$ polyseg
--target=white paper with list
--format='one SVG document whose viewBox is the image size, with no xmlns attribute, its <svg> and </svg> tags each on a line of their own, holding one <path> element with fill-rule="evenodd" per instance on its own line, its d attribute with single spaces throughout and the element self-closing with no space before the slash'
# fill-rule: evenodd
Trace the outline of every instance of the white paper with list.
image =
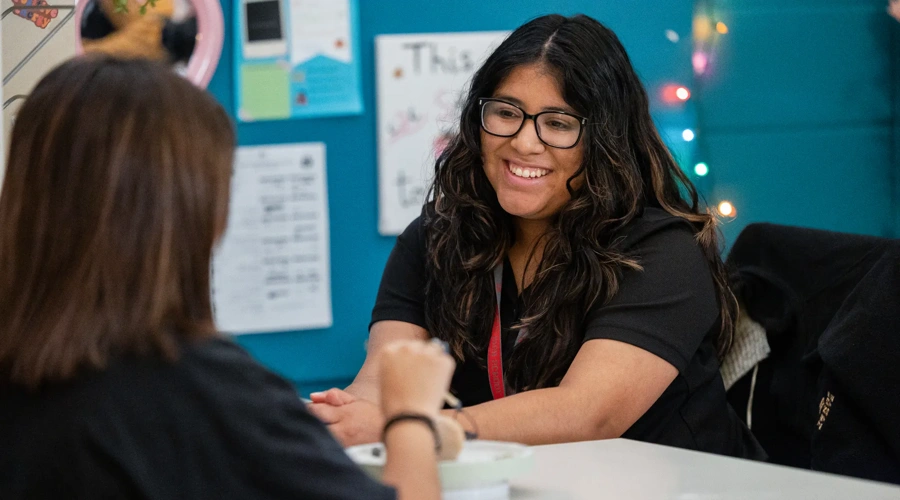
<svg viewBox="0 0 900 500">
<path fill-rule="evenodd" d="M 332 323 L 329 228 L 325 166 L 325 145 L 320 143 L 241 147 L 236 152 L 228 226 L 213 260 L 213 302 L 218 329 L 234 334 L 271 332 L 330 327 Z"/>
</svg>

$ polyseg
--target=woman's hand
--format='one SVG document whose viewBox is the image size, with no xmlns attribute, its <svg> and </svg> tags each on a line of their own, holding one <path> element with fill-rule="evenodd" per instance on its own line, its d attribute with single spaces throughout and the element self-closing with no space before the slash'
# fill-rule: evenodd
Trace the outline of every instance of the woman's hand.
<svg viewBox="0 0 900 500">
<path fill-rule="evenodd" d="M 308 405 L 309 410 L 328 426 L 335 437 L 344 447 L 380 441 L 386 417 L 406 412 L 417 413 L 436 418 L 443 403 L 443 397 L 448 389 L 454 366 L 452 358 L 444 353 L 440 346 L 424 341 L 397 341 L 384 346 L 380 353 L 379 366 L 379 381 L 382 407 L 336 388 L 323 392 L 310 394 L 312 404 Z"/>
<path fill-rule="evenodd" d="M 377 442 L 381 439 L 381 433 L 385 420 L 379 407 L 373 403 L 356 397 L 340 389 L 335 388 L 319 393 L 313 393 L 309 396 L 313 403 L 308 405 L 308 409 L 316 416 L 327 425 L 334 437 L 345 447 L 362 444 Z"/>
<path fill-rule="evenodd" d="M 412 341 L 399 341 L 385 346 L 381 352 L 380 367 L 380 383 L 381 405 L 383 413 L 388 418 L 400 413 L 416 413 L 436 418 L 443 405 L 443 399 L 449 387 L 455 364 L 452 358 L 446 354 L 441 346 L 432 342 Z"/>
</svg>

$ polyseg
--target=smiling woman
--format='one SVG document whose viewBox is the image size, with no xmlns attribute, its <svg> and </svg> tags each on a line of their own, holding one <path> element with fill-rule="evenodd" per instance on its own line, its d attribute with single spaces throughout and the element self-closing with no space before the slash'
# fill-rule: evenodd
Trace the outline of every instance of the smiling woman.
<svg viewBox="0 0 900 500">
<path fill-rule="evenodd" d="M 346 444 L 376 440 L 382 419 L 378 405 L 377 351 L 391 339 L 436 337 L 447 342 L 458 363 L 450 390 L 466 405 L 483 438 L 536 444 L 623 437 L 760 460 L 766 455 L 727 404 L 717 357 L 729 346 L 736 306 L 717 249 L 717 229 L 714 217 L 699 207 L 695 190 L 662 142 L 650 115 L 647 95 L 615 33 L 589 17 L 549 15 L 516 28 L 475 74 L 460 117 L 459 131 L 437 161 L 430 201 L 398 240 L 385 269 L 373 314 L 367 360 L 351 387 L 314 395 L 312 408 Z"/>
<path fill-rule="evenodd" d="M 503 210 L 513 217 L 531 220 L 547 219 L 557 213 L 570 198 L 567 185 L 572 178 L 578 188 L 584 181 L 576 176 L 582 162 L 584 147 L 580 141 L 582 117 L 576 116 L 562 97 L 558 80 L 544 63 L 536 63 L 515 68 L 494 92 L 496 99 L 482 99 L 482 126 L 481 141 L 485 173 Z M 534 115 L 529 114 L 523 107 L 528 108 Z"/>
</svg>

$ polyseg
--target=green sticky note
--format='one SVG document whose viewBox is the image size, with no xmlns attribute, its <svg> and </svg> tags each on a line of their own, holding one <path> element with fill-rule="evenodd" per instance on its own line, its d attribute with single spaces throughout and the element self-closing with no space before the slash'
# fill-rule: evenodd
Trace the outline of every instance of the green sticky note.
<svg viewBox="0 0 900 500">
<path fill-rule="evenodd" d="M 280 119 L 289 118 L 291 113 L 290 98 L 290 83 L 289 72 L 284 68 L 275 64 L 265 65 L 243 65 L 241 69 L 241 104 L 240 114 L 244 119 L 251 120 Z"/>
</svg>

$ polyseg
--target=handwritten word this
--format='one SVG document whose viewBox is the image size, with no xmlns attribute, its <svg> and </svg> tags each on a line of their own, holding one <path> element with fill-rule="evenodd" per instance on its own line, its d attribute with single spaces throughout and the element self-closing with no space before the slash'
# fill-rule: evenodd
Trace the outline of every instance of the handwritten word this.
<svg viewBox="0 0 900 500">
<path fill-rule="evenodd" d="M 458 50 L 454 47 L 439 47 L 436 43 L 417 42 L 403 45 L 403 49 L 409 51 L 414 74 L 446 74 L 469 73 L 475 69 L 475 61 L 470 51 Z"/>
</svg>

